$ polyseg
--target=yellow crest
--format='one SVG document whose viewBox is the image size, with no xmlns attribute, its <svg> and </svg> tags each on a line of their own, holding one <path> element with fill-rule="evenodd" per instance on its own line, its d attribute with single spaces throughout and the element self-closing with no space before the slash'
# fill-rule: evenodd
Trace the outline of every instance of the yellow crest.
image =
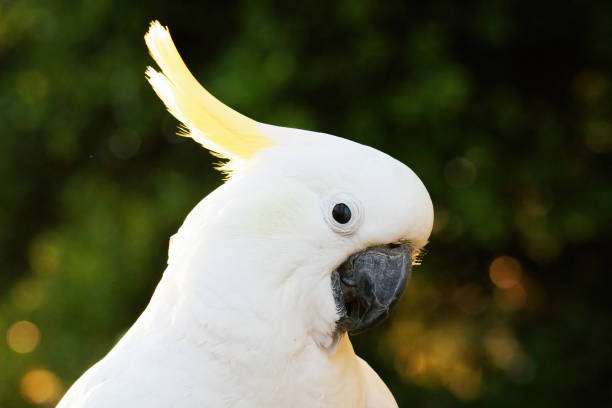
<svg viewBox="0 0 612 408">
<path fill-rule="evenodd" d="M 146 71 L 146 77 L 171 114 L 177 118 L 184 125 L 188 132 L 183 136 L 189 136 L 220 157 L 232 160 L 250 158 L 256 151 L 275 144 L 257 129 L 257 122 L 233 110 L 219 101 L 201 86 L 188 69 L 179 54 L 171 38 L 169 31 L 157 21 L 153 21 L 145 38 L 150 53 L 161 69 L 161 73 L 149 66 Z"/>
</svg>

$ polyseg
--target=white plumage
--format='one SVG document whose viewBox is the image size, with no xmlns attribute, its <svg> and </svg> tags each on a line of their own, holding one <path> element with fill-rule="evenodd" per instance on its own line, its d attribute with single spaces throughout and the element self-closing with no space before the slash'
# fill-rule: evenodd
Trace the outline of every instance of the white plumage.
<svg viewBox="0 0 612 408">
<path fill-rule="evenodd" d="M 197 204 L 171 241 L 167 268 L 146 310 L 114 348 L 75 383 L 57 407 L 137 407 L 396 407 L 393 396 L 373 370 L 355 355 L 346 333 L 338 344 L 333 335 L 339 315 L 330 284 L 330 273 L 354 252 L 375 245 L 408 240 L 416 250 L 427 242 L 433 220 L 432 204 L 424 185 L 408 167 L 375 149 L 325 134 L 260 124 L 229 109 L 208 94 L 186 70 L 165 28 L 154 22 L 146 38 L 153 56 L 160 64 L 163 74 L 149 68 L 147 75 L 169 110 L 188 127 L 191 136 L 208 148 L 231 160 L 232 178 Z M 331 227 L 326 212 L 339 194 L 353 196 L 362 218 L 350 233 L 339 233 Z"/>
</svg>

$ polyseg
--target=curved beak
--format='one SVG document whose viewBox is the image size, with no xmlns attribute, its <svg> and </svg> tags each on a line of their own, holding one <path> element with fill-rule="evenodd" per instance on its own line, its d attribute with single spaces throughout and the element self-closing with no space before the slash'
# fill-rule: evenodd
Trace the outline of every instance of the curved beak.
<svg viewBox="0 0 612 408">
<path fill-rule="evenodd" d="M 409 245 L 401 244 L 391 244 L 380 246 L 370 247 L 352 255 L 332 273 L 332 289 L 340 317 L 337 323 L 337 331 L 347 331 L 351 334 L 359 334 L 379 324 L 386 319 L 403 293 L 410 278 L 412 262 L 412 250 Z"/>
</svg>

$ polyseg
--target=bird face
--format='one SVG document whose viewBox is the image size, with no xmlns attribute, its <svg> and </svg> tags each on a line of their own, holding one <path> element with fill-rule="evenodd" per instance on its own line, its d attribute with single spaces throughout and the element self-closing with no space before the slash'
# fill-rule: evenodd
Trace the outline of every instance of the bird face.
<svg viewBox="0 0 612 408">
<path fill-rule="evenodd" d="M 278 282 L 299 281 L 298 286 L 311 296 L 300 295 L 304 324 L 323 348 L 333 351 L 338 340 L 345 332 L 357 334 L 376 326 L 386 318 L 403 293 L 410 277 L 413 259 L 427 241 L 433 223 L 433 207 L 427 191 L 416 175 L 402 163 L 372 148 L 332 136 L 305 132 L 299 137 L 301 130 L 274 128 L 275 132 L 290 132 L 295 143 L 288 146 L 275 146 L 258 152 L 245 168 L 239 169 L 228 184 L 242 185 L 245 190 L 238 195 L 248 198 L 226 214 L 237 228 L 243 228 L 242 235 L 254 234 L 269 243 L 268 248 L 278 248 L 267 254 L 275 262 Z M 284 291 L 283 284 L 277 284 L 278 290 Z M 319 320 L 311 321 L 315 315 Z"/>
</svg>

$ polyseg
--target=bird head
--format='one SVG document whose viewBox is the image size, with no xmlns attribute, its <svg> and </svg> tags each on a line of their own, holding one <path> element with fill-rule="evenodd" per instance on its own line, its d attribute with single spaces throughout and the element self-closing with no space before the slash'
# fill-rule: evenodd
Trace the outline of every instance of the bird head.
<svg viewBox="0 0 612 408">
<path fill-rule="evenodd" d="M 221 170 L 229 174 L 227 182 L 203 200 L 190 214 L 172 242 L 169 253 L 169 264 L 182 265 L 190 284 L 214 285 L 217 291 L 231 292 L 247 309 L 251 307 L 261 319 L 273 322 L 282 321 L 311 336 L 322 349 L 333 352 L 343 333 L 358 333 L 375 326 L 387 317 L 406 287 L 415 258 L 428 239 L 433 224 L 433 207 L 426 188 L 412 170 L 397 160 L 375 149 L 332 135 L 259 123 L 232 110 L 210 95 L 191 74 L 181 59 L 167 29 L 153 21 L 145 39 L 151 53 L 161 69 L 161 73 L 150 67 L 145 75 L 168 109 L 184 126 L 184 135 L 192 138 L 217 155 L 228 160 Z"/>
</svg>

